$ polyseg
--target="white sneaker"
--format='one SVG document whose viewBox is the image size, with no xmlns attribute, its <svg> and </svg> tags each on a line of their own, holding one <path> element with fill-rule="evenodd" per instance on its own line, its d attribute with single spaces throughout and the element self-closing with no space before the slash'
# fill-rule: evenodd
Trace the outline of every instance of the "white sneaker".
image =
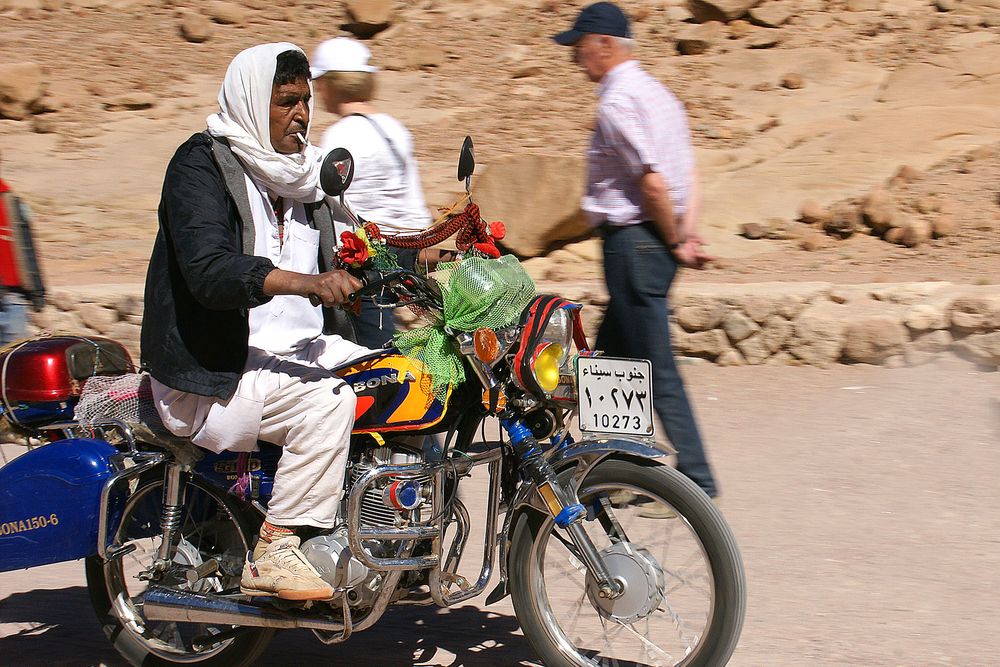
<svg viewBox="0 0 1000 667">
<path fill-rule="evenodd" d="M 249 553 L 241 576 L 241 590 L 244 594 L 252 596 L 274 596 L 288 600 L 327 600 L 334 596 L 334 589 L 325 582 L 299 549 L 300 539 L 296 536 L 288 536 L 271 542 L 263 554 L 254 561 Z"/>
</svg>

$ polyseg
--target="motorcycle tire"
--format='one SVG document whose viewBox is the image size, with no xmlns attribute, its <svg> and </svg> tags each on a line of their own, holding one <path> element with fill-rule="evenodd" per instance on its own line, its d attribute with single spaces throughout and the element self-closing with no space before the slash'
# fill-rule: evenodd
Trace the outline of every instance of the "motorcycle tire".
<svg viewBox="0 0 1000 667">
<path fill-rule="evenodd" d="M 95 555 L 85 560 L 88 589 L 93 607 L 104 632 L 121 656 L 137 667 L 164 667 L 183 664 L 204 667 L 237 667 L 252 664 L 266 648 L 275 630 L 263 628 L 246 628 L 227 641 L 200 651 L 184 644 L 180 627 L 190 630 L 195 624 L 161 623 L 152 628 L 143 625 L 144 635 L 117 614 L 113 601 L 121 592 L 131 597 L 127 582 L 135 579 L 124 574 L 125 562 L 137 555 L 151 559 L 156 555 L 148 549 L 139 549 L 107 564 Z M 226 552 L 229 556 L 228 571 L 204 580 L 227 578 L 225 588 L 237 585 L 243 557 L 257 529 L 250 513 L 242 508 L 232 497 L 208 484 L 192 479 L 187 483 L 184 515 L 181 525 L 183 544 L 174 560 L 186 557 L 188 565 L 201 554 L 201 548 L 186 539 L 191 536 L 200 546 L 204 537 L 194 537 L 189 530 L 194 513 L 215 517 L 212 524 L 205 520 L 197 525 L 197 534 L 205 528 L 209 541 L 226 539 L 231 548 Z M 132 541 L 130 534 L 136 533 L 154 548 L 159 542 L 159 508 L 162 503 L 163 478 L 144 477 L 126 502 L 115 541 L 120 544 Z M 175 645 L 164 645 L 169 638 Z M 239 563 L 235 562 L 239 546 Z"/>
<path fill-rule="evenodd" d="M 716 506 L 693 482 L 668 466 L 608 458 L 594 467 L 579 485 L 578 496 L 589 511 L 585 523 L 598 551 L 602 551 L 613 577 L 621 575 L 629 584 L 619 602 L 602 601 L 596 581 L 588 575 L 566 532 L 556 528 L 549 515 L 525 510 L 515 521 L 509 558 L 509 583 L 514 609 L 526 638 L 547 667 L 577 667 L 672 664 L 685 666 L 714 667 L 726 664 L 737 645 L 745 613 L 745 574 L 734 536 Z M 689 605 L 697 618 L 704 616 L 705 628 L 685 639 L 684 605 Z M 703 557 L 707 565 L 703 577 L 686 573 L 684 555 L 689 552 L 688 560 Z M 682 539 L 659 550 L 652 543 L 668 534 L 688 534 L 687 552 Z M 564 606 L 578 614 L 572 622 L 561 619 L 560 612 Z M 679 638 L 676 653 L 661 648 L 677 634 Z M 609 643 L 624 637 L 625 647 L 611 647 Z M 615 497 L 618 508 L 603 514 Z M 683 561 L 681 567 L 665 562 L 671 558 Z M 647 534 L 648 544 L 632 540 Z M 652 623 L 660 623 L 664 630 L 656 633 Z M 653 504 L 652 500 L 661 510 L 649 513 Z M 690 582 L 694 594 L 684 588 Z M 698 590 L 703 582 L 706 595 Z M 622 497 L 621 490 L 633 492 Z"/>
</svg>

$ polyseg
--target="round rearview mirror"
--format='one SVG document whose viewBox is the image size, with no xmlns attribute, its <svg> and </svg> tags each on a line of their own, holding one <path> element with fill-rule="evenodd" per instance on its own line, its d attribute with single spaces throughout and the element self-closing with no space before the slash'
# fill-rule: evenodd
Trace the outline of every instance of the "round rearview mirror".
<svg viewBox="0 0 1000 667">
<path fill-rule="evenodd" d="M 330 151 L 324 159 L 320 171 L 320 186 L 326 194 L 333 197 L 341 196 L 348 188 L 352 181 L 354 173 L 354 162 L 351 153 L 345 148 L 340 147 Z"/>
<path fill-rule="evenodd" d="M 457 175 L 459 181 L 467 180 L 474 173 L 475 165 L 474 147 L 471 137 L 467 136 L 464 141 L 461 149 Z"/>
</svg>

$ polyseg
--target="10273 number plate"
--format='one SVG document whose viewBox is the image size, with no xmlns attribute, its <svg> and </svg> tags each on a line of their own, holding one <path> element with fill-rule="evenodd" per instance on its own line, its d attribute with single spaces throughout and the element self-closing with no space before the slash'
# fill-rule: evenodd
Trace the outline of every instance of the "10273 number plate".
<svg viewBox="0 0 1000 667">
<path fill-rule="evenodd" d="M 649 360 L 600 357 L 579 357 L 577 371 L 579 410 L 579 426 L 581 432 L 636 436 L 646 438 L 653 436 L 651 377 L 651 365 Z"/>
</svg>

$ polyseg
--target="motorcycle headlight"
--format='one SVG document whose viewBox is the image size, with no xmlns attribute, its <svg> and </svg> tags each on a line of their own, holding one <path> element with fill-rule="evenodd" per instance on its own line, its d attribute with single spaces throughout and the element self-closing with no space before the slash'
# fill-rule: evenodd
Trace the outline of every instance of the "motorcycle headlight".
<svg viewBox="0 0 1000 667">
<path fill-rule="evenodd" d="M 548 394 L 554 392 L 559 384 L 561 369 L 567 364 L 573 340 L 573 325 L 571 316 L 565 309 L 559 308 L 552 313 L 547 324 L 540 337 L 532 359 L 531 368 L 535 380 L 542 389 Z"/>
</svg>

